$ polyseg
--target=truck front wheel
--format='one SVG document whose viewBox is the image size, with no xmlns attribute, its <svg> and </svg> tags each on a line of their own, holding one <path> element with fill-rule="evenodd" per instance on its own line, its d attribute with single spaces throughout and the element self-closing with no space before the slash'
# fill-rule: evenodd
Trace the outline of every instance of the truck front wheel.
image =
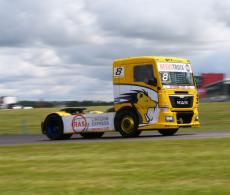
<svg viewBox="0 0 230 195">
<path fill-rule="evenodd" d="M 171 136 L 175 134 L 178 130 L 179 129 L 161 129 L 163 130 L 158 130 L 159 133 L 164 136 Z"/>
<path fill-rule="evenodd" d="M 124 137 L 137 137 L 142 132 L 138 130 L 138 117 L 133 111 L 129 110 L 124 110 L 119 112 L 118 112 L 115 118 L 115 129 L 120 132 L 120 134 Z"/>
</svg>

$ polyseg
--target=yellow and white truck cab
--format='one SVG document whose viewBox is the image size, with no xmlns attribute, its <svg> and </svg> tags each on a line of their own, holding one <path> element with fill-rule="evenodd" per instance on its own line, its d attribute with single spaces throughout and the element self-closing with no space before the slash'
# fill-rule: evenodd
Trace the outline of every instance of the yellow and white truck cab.
<svg viewBox="0 0 230 195">
<path fill-rule="evenodd" d="M 124 137 L 135 137 L 145 130 L 157 130 L 163 135 L 174 135 L 180 127 L 199 127 L 198 108 L 199 102 L 190 61 L 186 59 L 170 57 L 165 57 L 145 56 L 143 57 L 135 57 L 122 59 L 118 59 L 113 62 L 113 79 L 114 101 L 114 107 L 110 112 L 102 113 L 90 113 L 84 114 L 84 108 L 70 108 L 64 109 L 58 112 L 49 114 L 42 124 L 42 132 L 47 135 L 50 139 L 65 139 L 70 138 L 72 134 L 77 133 L 86 138 L 101 137 L 106 131 L 118 131 Z"/>
</svg>

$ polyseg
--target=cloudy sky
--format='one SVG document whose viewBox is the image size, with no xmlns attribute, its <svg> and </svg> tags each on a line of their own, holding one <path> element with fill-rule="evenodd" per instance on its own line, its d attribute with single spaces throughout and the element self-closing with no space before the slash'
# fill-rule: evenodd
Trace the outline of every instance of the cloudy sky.
<svg viewBox="0 0 230 195">
<path fill-rule="evenodd" d="M 117 58 L 121 58 L 131 56 L 150 55 L 173 56 L 189 58 L 192 62 L 194 71 L 197 75 L 203 72 L 223 72 L 230 78 L 230 0 L 163 0 L 159 1 L 153 0 L 55 0 L 0 0 L 0 95 L 16 96 L 21 100 L 37 100 L 41 99 L 48 100 L 100 100 L 111 101 L 113 97 L 112 91 L 111 70 L 112 61 Z"/>
</svg>

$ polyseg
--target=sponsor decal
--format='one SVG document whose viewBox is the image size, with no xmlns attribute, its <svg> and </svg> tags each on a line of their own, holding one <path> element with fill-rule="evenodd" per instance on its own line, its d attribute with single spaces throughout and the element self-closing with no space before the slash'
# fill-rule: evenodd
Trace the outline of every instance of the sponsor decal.
<svg viewBox="0 0 230 195">
<path fill-rule="evenodd" d="M 176 63 L 158 63 L 158 69 L 159 71 L 174 72 L 187 72 L 191 73 L 192 71 L 191 72 L 191 68 L 190 64 Z"/>
<path fill-rule="evenodd" d="M 191 68 L 189 64 L 187 64 L 186 63 L 185 68 L 187 72 L 191 72 Z"/>
<path fill-rule="evenodd" d="M 114 120 L 115 112 L 110 112 L 112 113 L 93 114 L 89 113 L 90 114 L 79 114 L 67 116 L 63 116 L 62 118 L 64 127 L 64 132 L 67 133 L 75 133 L 91 131 L 113 130 L 114 130 Z"/>
<path fill-rule="evenodd" d="M 107 116 L 100 116 L 92 118 L 91 125 L 93 127 L 98 127 L 109 126 L 109 117 Z"/>
<path fill-rule="evenodd" d="M 77 115 L 75 115 L 72 120 L 72 128 L 74 132 L 79 132 L 87 130 L 88 126 L 86 119 L 83 115 L 79 114 Z"/>
<path fill-rule="evenodd" d="M 72 120 L 72 127 L 74 132 L 80 132 L 88 130 L 90 127 L 91 129 L 93 128 L 94 130 L 98 128 L 99 129 L 103 128 L 104 127 L 108 127 L 110 123 L 109 122 L 109 117 L 107 116 L 98 116 L 94 115 L 94 117 L 87 117 L 87 118 L 83 115 L 78 114 L 80 115 L 75 115 Z"/>
</svg>

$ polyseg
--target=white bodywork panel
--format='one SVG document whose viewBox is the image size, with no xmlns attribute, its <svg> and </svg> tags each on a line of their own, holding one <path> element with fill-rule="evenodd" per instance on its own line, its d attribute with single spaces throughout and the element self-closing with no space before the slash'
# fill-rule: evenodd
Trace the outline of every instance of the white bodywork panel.
<svg viewBox="0 0 230 195">
<path fill-rule="evenodd" d="M 85 132 L 90 131 L 88 132 L 97 131 L 114 131 L 114 122 L 115 112 L 110 112 L 112 113 L 94 114 L 79 114 L 75 115 L 67 116 L 62 117 L 63 122 L 64 126 L 64 133 L 76 133 Z"/>
</svg>

